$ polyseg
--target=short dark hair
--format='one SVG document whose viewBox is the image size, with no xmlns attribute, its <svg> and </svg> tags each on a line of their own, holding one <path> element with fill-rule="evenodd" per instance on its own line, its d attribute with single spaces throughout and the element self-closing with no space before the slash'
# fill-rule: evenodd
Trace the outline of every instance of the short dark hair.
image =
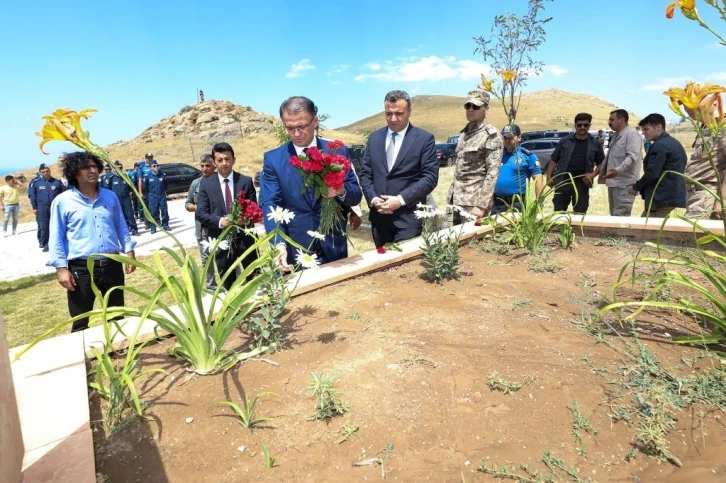
<svg viewBox="0 0 726 483">
<path fill-rule="evenodd" d="M 592 119 L 592 115 L 588 113 L 578 113 L 575 117 L 574 122 L 576 123 L 579 121 L 586 121 L 591 124 Z"/>
<path fill-rule="evenodd" d="M 84 151 L 78 151 L 67 154 L 64 157 L 63 170 L 63 175 L 67 180 L 69 185 L 76 187 L 78 186 L 78 182 L 76 178 L 77 173 L 91 163 L 94 163 L 100 173 L 103 168 L 103 163 L 101 159 L 94 154 Z"/>
<path fill-rule="evenodd" d="M 388 92 L 384 98 L 384 102 L 388 102 L 395 103 L 401 100 L 405 100 L 409 109 L 411 106 L 411 100 L 410 96 L 406 91 L 398 90 L 395 90 Z"/>
<path fill-rule="evenodd" d="M 660 125 L 664 130 L 666 126 L 666 122 L 664 117 L 660 114 L 656 113 L 652 113 L 647 116 L 641 120 L 638 124 L 640 127 L 647 125 L 656 126 Z"/>
<path fill-rule="evenodd" d="M 283 112 L 290 114 L 298 114 L 301 112 L 307 112 L 313 117 L 317 116 L 318 108 L 311 99 L 303 96 L 292 96 L 285 100 L 281 105 L 279 111 L 280 118 L 282 118 Z"/>
<path fill-rule="evenodd" d="M 618 118 L 623 119 L 627 123 L 629 120 L 629 116 L 628 112 L 624 109 L 617 109 L 610 112 L 610 115 L 614 115 Z"/>
<path fill-rule="evenodd" d="M 213 145 L 211 155 L 214 160 L 214 154 L 217 153 L 222 153 L 227 152 L 231 153 L 233 157 L 235 156 L 234 151 L 232 147 L 229 143 L 225 142 L 220 142 Z"/>
<path fill-rule="evenodd" d="M 12 175 L 7 175 L 6 174 L 5 179 L 6 182 L 14 179 L 14 176 Z"/>
<path fill-rule="evenodd" d="M 214 161 L 213 155 L 209 154 L 203 154 L 200 158 L 200 164 L 203 163 L 213 163 Z"/>
</svg>

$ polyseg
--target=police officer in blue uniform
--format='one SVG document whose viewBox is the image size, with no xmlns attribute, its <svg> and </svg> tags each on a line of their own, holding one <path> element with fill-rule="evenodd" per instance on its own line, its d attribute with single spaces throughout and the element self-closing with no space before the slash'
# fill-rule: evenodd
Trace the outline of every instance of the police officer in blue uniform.
<svg viewBox="0 0 726 483">
<path fill-rule="evenodd" d="M 148 198 L 148 204 L 149 210 L 156 222 L 161 224 L 163 230 L 170 230 L 169 225 L 169 220 L 166 196 L 167 184 L 166 175 L 162 173 L 156 160 L 151 161 L 151 173 L 144 176 L 143 181 L 143 188 Z M 150 229 L 152 234 L 156 232 L 156 225 L 151 225 Z"/>
<path fill-rule="evenodd" d="M 49 169 L 45 164 L 41 164 L 39 168 L 39 177 L 33 179 L 30 184 L 28 189 L 28 193 L 38 226 L 38 236 L 39 246 L 44 253 L 49 250 L 48 245 L 49 237 L 51 204 L 55 197 L 65 190 L 61 181 L 52 177 Z"/>
<path fill-rule="evenodd" d="M 139 167 L 137 163 L 134 163 L 133 169 L 127 171 L 127 174 L 131 182 L 138 191 L 138 181 Z M 132 190 L 131 192 L 132 214 L 135 220 L 138 216 L 139 208 L 138 198 Z"/>
<path fill-rule="evenodd" d="M 504 146 L 497 182 L 495 186 L 493 206 L 490 214 L 493 215 L 507 211 L 511 206 L 513 210 L 520 211 L 522 207 L 519 200 L 525 200 L 526 188 L 526 182 L 531 176 L 535 181 L 535 190 L 538 197 L 545 185 L 542 176 L 542 169 L 536 155 L 519 145 L 521 138 L 521 130 L 518 125 L 512 124 L 504 127 L 502 131 Z M 517 194 L 521 198 L 514 198 Z"/>
<path fill-rule="evenodd" d="M 124 217 L 128 226 L 129 231 L 132 236 L 138 236 L 138 230 L 132 207 L 131 201 L 133 194 L 130 188 L 118 173 L 112 171 L 103 181 L 105 187 L 115 193 L 119 199 Z M 124 169 L 121 162 L 117 160 L 114 164 L 120 172 Z"/>
<path fill-rule="evenodd" d="M 109 163 L 105 163 L 104 168 L 104 173 L 99 176 L 99 182 L 100 186 L 104 188 L 108 188 L 108 187 L 105 181 L 112 173 L 112 168 L 110 164 Z"/>
<path fill-rule="evenodd" d="M 155 161 L 153 157 L 153 153 L 150 152 L 145 154 L 144 160 L 138 163 L 140 167 L 139 172 L 139 178 L 138 189 L 142 196 L 143 201 L 149 208 L 149 201 L 148 194 L 144 185 L 144 181 L 147 176 L 152 173 L 151 164 Z M 145 216 L 143 212 L 143 207 L 139 207 L 140 218 L 144 219 L 146 230 L 151 228 L 150 220 L 146 220 Z"/>
</svg>

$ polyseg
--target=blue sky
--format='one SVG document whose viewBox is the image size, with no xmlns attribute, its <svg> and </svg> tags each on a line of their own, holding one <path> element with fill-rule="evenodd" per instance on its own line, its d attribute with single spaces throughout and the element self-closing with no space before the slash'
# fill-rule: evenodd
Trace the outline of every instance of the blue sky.
<svg viewBox="0 0 726 483">
<path fill-rule="evenodd" d="M 45 146 L 52 156 L 43 156 L 37 148 L 41 116 L 58 107 L 99 109 L 86 124 L 95 142 L 103 145 L 137 136 L 142 130 L 196 100 L 196 88 L 203 88 L 207 99 L 226 99 L 269 114 L 275 114 L 282 100 L 291 95 L 311 96 L 322 112 L 330 114 L 329 127 L 345 125 L 380 111 L 384 94 L 394 88 L 406 89 L 413 95 L 432 94 L 463 95 L 476 86 L 484 59 L 474 53 L 473 36 L 488 34 L 493 16 L 511 11 L 524 14 L 527 0 L 435 2 L 431 1 L 306 2 L 281 0 L 196 2 L 181 0 L 173 2 L 126 1 L 117 3 L 80 1 L 65 4 L 43 1 L 10 2 L 4 7 L 0 43 L 3 47 L 0 104 L 4 120 L 0 135 L 0 173 L 54 160 L 59 152 L 74 149 L 69 143 L 53 142 Z M 550 87 L 596 95 L 641 115 L 658 111 L 673 119 L 662 92 L 666 86 L 683 84 L 687 79 L 726 82 L 726 47 L 718 45 L 715 38 L 679 13 L 670 21 L 664 17 L 665 0 L 612 0 L 608 1 L 556 0 L 548 5 L 546 13 L 555 19 L 548 25 L 547 42 L 535 56 L 546 63 L 544 75 L 530 80 L 525 92 Z M 708 11 L 712 9 L 700 2 L 701 13 L 723 32 L 726 25 Z"/>
</svg>

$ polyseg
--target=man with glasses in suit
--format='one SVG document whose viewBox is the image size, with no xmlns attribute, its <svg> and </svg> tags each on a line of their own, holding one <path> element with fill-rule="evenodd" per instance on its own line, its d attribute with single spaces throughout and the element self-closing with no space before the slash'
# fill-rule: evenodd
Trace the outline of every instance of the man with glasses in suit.
<svg viewBox="0 0 726 483">
<path fill-rule="evenodd" d="M 487 215 L 491 208 L 501 162 L 503 149 L 503 139 L 498 129 L 486 120 L 486 114 L 489 108 L 490 95 L 484 91 L 476 90 L 469 92 L 464 106 L 467 122 L 458 139 L 456 151 L 456 165 L 454 178 L 447 198 L 449 204 L 458 206 L 474 217 L 479 218 Z M 463 220 L 459 211 L 455 211 L 453 217 L 454 224 L 460 224 Z"/>
</svg>

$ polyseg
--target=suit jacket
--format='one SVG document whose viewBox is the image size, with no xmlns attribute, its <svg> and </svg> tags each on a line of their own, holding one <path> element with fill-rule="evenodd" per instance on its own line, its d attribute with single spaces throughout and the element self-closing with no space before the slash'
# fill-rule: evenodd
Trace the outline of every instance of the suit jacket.
<svg viewBox="0 0 726 483">
<path fill-rule="evenodd" d="M 289 162 L 291 156 L 296 155 L 296 151 L 292 141 L 265 153 L 261 181 L 260 203 L 265 216 L 265 227 L 268 232 L 274 231 L 276 223 L 266 217 L 273 208 L 280 207 L 291 211 L 296 215 L 289 224 L 281 225 L 280 229 L 293 240 L 305 248 L 309 247 L 317 254 L 323 264 L 347 257 L 347 239 L 341 231 L 327 236 L 324 241 L 315 240 L 306 232 L 318 230 L 320 220 L 320 199 L 315 198 L 314 189 L 304 189 L 302 176 L 297 168 L 292 167 Z M 346 212 L 352 207 L 360 203 L 362 196 L 361 188 L 352 168 L 346 175 L 344 182 L 345 194 L 342 200 L 338 200 Z M 328 142 L 317 137 L 318 148 L 323 152 L 329 153 Z M 295 264 L 296 250 L 288 244 L 288 263 Z M 347 150 L 343 148 L 337 152 L 347 156 Z M 277 238 L 272 242 L 277 243 L 283 242 L 282 238 Z"/>
<path fill-rule="evenodd" d="M 418 203 L 425 203 L 427 195 L 434 190 L 438 182 L 439 163 L 435 155 L 435 144 L 434 135 L 410 124 L 403 139 L 398 155 L 390 172 L 388 168 L 385 148 L 387 127 L 375 131 L 370 135 L 361 164 L 360 183 L 369 207 L 372 207 L 372 198 L 383 195 L 401 195 L 406 204 L 389 215 L 379 214 L 376 209 L 371 208 L 369 218 L 372 223 L 393 223 L 394 229 L 421 228 L 421 220 L 415 217 L 414 212 Z"/>
<path fill-rule="evenodd" d="M 200 181 L 195 219 L 206 229 L 209 235 L 214 238 L 218 238 L 223 230 L 219 228 L 220 219 L 227 215 L 225 200 L 217 173 Z M 234 171 L 232 175 L 233 183 L 232 190 L 233 200 L 237 198 L 239 191 L 244 190 L 246 199 L 257 202 L 256 192 L 251 178 Z M 248 235 L 238 234 L 235 239 L 237 247 L 232 247 L 240 253 L 247 247 L 254 243 L 254 239 Z M 249 223 L 247 227 L 252 228 L 253 224 Z"/>
</svg>

